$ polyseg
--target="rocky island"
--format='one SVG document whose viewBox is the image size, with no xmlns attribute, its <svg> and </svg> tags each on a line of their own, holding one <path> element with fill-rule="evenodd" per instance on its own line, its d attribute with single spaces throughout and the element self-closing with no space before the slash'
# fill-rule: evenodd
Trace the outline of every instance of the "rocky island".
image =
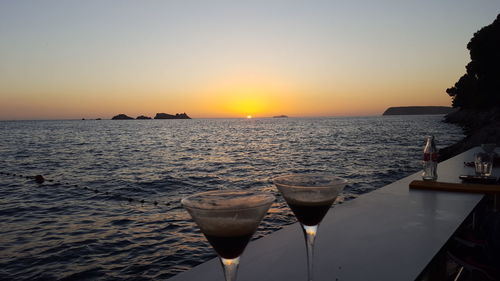
<svg viewBox="0 0 500 281">
<path fill-rule="evenodd" d="M 192 119 L 185 113 L 178 114 L 173 115 L 165 113 L 157 113 L 154 119 Z M 131 120 L 135 119 L 131 117 L 124 114 L 119 114 L 111 118 L 113 120 Z M 141 115 L 136 118 L 138 120 L 147 120 L 152 119 L 151 117 L 143 115 Z"/>
<path fill-rule="evenodd" d="M 112 117 L 112 120 L 132 120 L 135 119 L 124 114 L 119 114 L 117 115 Z"/>
<path fill-rule="evenodd" d="M 404 107 L 391 107 L 386 110 L 382 115 L 431 115 L 444 114 L 448 114 L 455 111 L 456 109 L 446 106 L 408 106 Z"/>
<path fill-rule="evenodd" d="M 165 113 L 157 113 L 154 119 L 192 119 L 185 113 L 178 114 L 180 113 L 178 113 L 174 115 L 169 114 Z"/>
</svg>

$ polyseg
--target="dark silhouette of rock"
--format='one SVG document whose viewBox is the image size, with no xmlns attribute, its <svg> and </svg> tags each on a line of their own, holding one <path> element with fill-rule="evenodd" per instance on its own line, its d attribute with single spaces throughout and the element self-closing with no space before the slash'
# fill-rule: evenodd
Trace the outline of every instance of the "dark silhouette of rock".
<svg viewBox="0 0 500 281">
<path fill-rule="evenodd" d="M 454 144 L 439 151 L 440 161 L 445 160 L 476 146 L 486 143 L 494 143 L 498 146 L 500 146 L 500 108 L 494 108 L 485 111 L 481 111 L 470 109 L 462 109 L 445 116 L 445 122 L 456 124 L 462 127 L 466 136 L 465 138 Z"/>
<path fill-rule="evenodd" d="M 94 120 L 103 120 L 101 118 L 97 118 Z"/>
<path fill-rule="evenodd" d="M 383 114 L 384 115 L 424 115 L 443 114 L 447 114 L 457 110 L 451 107 L 443 106 L 408 106 L 406 107 L 391 107 L 386 110 Z"/>
<path fill-rule="evenodd" d="M 185 113 L 180 114 L 178 113 L 174 115 L 163 113 L 157 113 L 154 119 L 192 119 Z"/>
<path fill-rule="evenodd" d="M 152 119 L 152 118 L 147 116 L 141 115 L 139 116 L 135 119 L 141 120 L 145 120 Z"/>
<path fill-rule="evenodd" d="M 461 126 L 464 130 L 464 134 L 468 135 L 472 133 L 476 130 L 480 128 L 488 126 L 493 124 L 500 120 L 500 108 L 494 108 L 484 111 L 479 111 L 471 109 L 462 109 L 455 112 L 449 114 L 445 116 L 445 122 L 450 123 L 457 124 Z"/>
<path fill-rule="evenodd" d="M 133 118 L 128 116 L 124 114 L 119 114 L 117 115 L 113 117 L 112 116 L 112 120 L 132 120 Z"/>
<path fill-rule="evenodd" d="M 500 121 L 490 122 L 487 126 L 483 126 L 475 129 L 470 130 L 468 134 L 465 138 L 458 142 L 439 151 L 439 160 L 442 161 L 450 158 L 462 152 L 470 149 L 477 146 L 488 143 L 495 143 L 497 147 L 500 146 Z"/>
<path fill-rule="evenodd" d="M 286 115 L 276 115 L 278 116 L 273 116 L 273 118 L 288 118 L 288 116 Z"/>
</svg>

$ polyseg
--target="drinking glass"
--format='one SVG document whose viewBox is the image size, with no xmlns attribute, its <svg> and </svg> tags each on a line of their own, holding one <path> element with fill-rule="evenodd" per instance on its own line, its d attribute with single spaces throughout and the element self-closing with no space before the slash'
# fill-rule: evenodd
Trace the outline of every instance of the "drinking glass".
<svg viewBox="0 0 500 281">
<path fill-rule="evenodd" d="M 493 164 L 493 154 L 489 153 L 480 152 L 475 155 L 475 169 L 476 175 L 483 177 L 486 177 L 491 176 Z"/>
<path fill-rule="evenodd" d="M 294 174 L 276 177 L 272 180 L 280 192 L 300 223 L 303 231 L 306 243 L 308 268 L 308 280 L 313 281 L 313 258 L 314 244 L 318 229 L 320 223 L 332 205 L 338 195 L 343 189 L 347 182 L 345 179 L 325 174 Z"/>
<path fill-rule="evenodd" d="M 230 190 L 218 190 L 195 194 L 182 199 L 181 203 L 187 210 L 218 255 L 222 264 L 226 281 L 235 281 L 239 263 L 240 257 L 262 219 L 275 199 L 273 195 L 262 192 Z"/>
</svg>

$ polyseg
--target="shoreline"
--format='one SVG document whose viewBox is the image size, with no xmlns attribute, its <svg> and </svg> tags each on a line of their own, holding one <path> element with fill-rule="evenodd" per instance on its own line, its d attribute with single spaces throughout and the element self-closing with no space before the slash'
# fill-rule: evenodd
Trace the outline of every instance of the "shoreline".
<svg viewBox="0 0 500 281">
<path fill-rule="evenodd" d="M 476 146 L 487 143 L 494 143 L 498 146 L 500 146 L 500 110 L 494 109 L 487 111 L 466 110 L 462 109 L 445 116 L 443 122 L 457 125 L 461 127 L 464 133 L 465 137 L 461 140 L 454 144 L 443 148 L 439 150 L 439 163 L 455 156 Z"/>
</svg>

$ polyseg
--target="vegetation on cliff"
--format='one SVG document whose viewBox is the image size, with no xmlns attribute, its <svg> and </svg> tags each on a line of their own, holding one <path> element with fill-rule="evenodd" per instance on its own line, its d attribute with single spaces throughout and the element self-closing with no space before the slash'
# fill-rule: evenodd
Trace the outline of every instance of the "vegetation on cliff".
<svg viewBox="0 0 500 281">
<path fill-rule="evenodd" d="M 495 107 L 500 107 L 500 13 L 492 24 L 484 27 L 477 31 L 467 45 L 467 48 L 470 52 L 471 61 L 466 65 L 466 73 L 456 82 L 454 86 L 445 91 L 453 98 L 453 106 L 463 109 L 487 109 Z"/>
<path fill-rule="evenodd" d="M 456 82 L 454 86 L 445 91 L 453 98 L 453 107 L 459 107 L 463 109 L 486 109 L 494 107 L 500 107 L 500 13 L 493 23 L 482 28 L 474 34 L 467 47 L 470 53 L 471 60 L 466 67 L 466 73 Z"/>
<path fill-rule="evenodd" d="M 463 126 L 466 137 L 461 141 L 456 144 L 441 150 L 440 155 L 441 160 L 446 159 L 480 144 L 485 143 L 495 143 L 500 147 L 500 13 L 492 24 L 482 28 L 474 34 L 467 47 L 470 52 L 471 61 L 466 65 L 466 73 L 456 82 L 454 86 L 445 91 L 453 98 L 452 106 L 460 109 L 458 111 L 451 113 L 446 116 L 445 121 Z"/>
</svg>

